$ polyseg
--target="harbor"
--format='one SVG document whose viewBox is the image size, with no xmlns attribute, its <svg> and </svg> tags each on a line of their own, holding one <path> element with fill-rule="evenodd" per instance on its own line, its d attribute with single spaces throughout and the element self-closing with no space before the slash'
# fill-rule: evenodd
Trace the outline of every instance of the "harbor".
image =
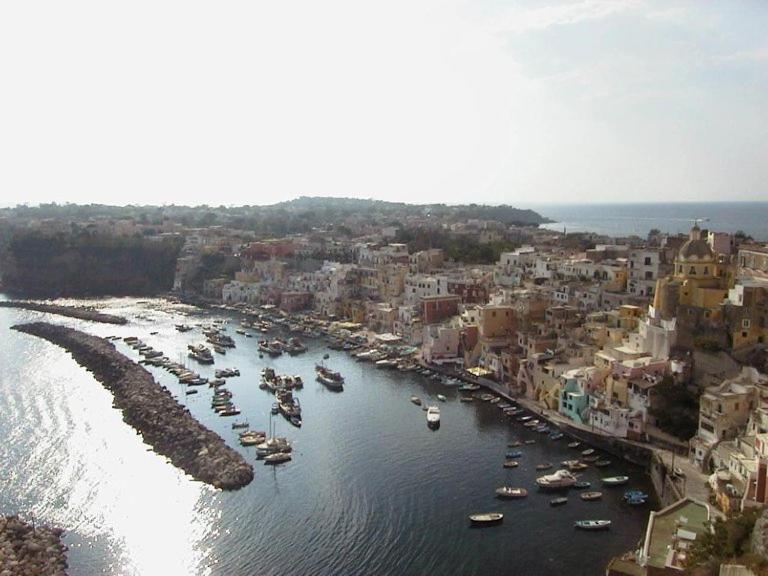
<svg viewBox="0 0 768 576">
<path fill-rule="evenodd" d="M 182 474 L 150 452 L 138 437 L 124 437 L 118 456 L 97 444 L 81 454 L 66 431 L 79 419 L 88 418 L 94 436 L 123 421 L 102 422 L 88 411 L 112 411 L 109 398 L 100 395 L 83 407 L 78 402 L 95 384 L 79 375 L 82 370 L 60 351 L 46 350 L 43 363 L 30 375 L 28 364 L 16 363 L 18 379 L 34 391 L 38 381 L 57 383 L 36 390 L 49 404 L 64 403 L 73 424 L 49 422 L 40 410 L 26 409 L 15 388 L 6 395 L 2 408 L 22 430 L 63 434 L 62 456 L 78 462 L 79 482 L 93 484 L 94 500 L 70 498 L 61 506 L 62 485 L 32 479 L 38 507 L 84 546 L 70 546 L 70 565 L 82 568 L 75 574 L 98 574 L 95 567 L 116 561 L 114 547 L 119 548 L 126 574 L 141 573 L 136 566 L 146 566 L 152 550 L 169 549 L 186 560 L 177 566 L 163 566 L 168 574 L 251 574 L 296 573 L 336 574 L 341 573 L 411 574 L 453 572 L 491 574 L 537 567 L 537 574 L 560 574 L 573 565 L 585 566 L 585 573 L 599 573 L 611 556 L 631 548 L 641 535 L 650 506 L 630 505 L 623 497 L 628 490 L 651 493 L 650 482 L 641 468 L 612 458 L 605 468 L 592 465 L 574 474 L 603 494 L 598 501 L 584 501 L 573 491 L 563 506 L 550 502 L 560 495 L 538 490 L 536 479 L 559 470 L 565 461 L 605 454 L 581 454 L 590 447 L 568 448 L 569 438 L 529 425 L 505 414 L 505 401 L 482 400 L 483 390 L 460 391 L 460 386 L 411 371 L 379 368 L 372 362 L 358 361 L 348 351 L 331 349 L 325 337 L 301 336 L 307 351 L 296 355 L 259 353 L 259 337 L 248 337 L 239 315 L 225 311 L 170 307 L 162 302 L 139 304 L 133 301 L 119 311 L 130 318 L 128 326 L 86 326 L 89 332 L 115 337 L 115 347 L 136 362 L 145 358 L 123 340 L 132 336 L 208 381 L 192 388 L 167 369 L 147 363 L 148 369 L 201 423 L 217 433 L 255 467 L 254 482 L 235 492 L 216 492 Z M 300 377 L 304 386 L 291 392 L 301 403 L 301 427 L 294 426 L 284 414 L 271 414 L 276 394 L 260 386 L 266 368 L 281 377 Z M 240 434 L 247 429 L 286 438 L 292 445 L 291 459 L 273 466 L 259 466 L 255 445 L 242 445 Z M 217 320 L 236 345 L 214 356 L 214 364 L 202 364 L 188 356 L 189 347 L 206 343 L 202 329 Z M 132 499 L 132 517 L 154 519 L 146 536 L 109 513 L 94 514 L 102 498 Z M 216 389 L 227 389 L 240 414 L 228 419 L 211 409 Z M 499 512 L 505 519 L 484 530 L 471 530 L 469 515 Z M 317 379 L 319 363 L 344 377 L 343 391 L 334 390 Z M 11 324 L 38 319 L 39 313 L 5 310 L 1 314 L 3 330 Z M 40 345 L 21 342 L 14 334 L 12 347 L 22 359 L 40 353 Z M 575 530 L 575 521 L 611 520 L 610 531 Z M 498 499 L 496 489 L 506 486 L 525 490 L 526 497 Z M 209 386 L 225 368 L 237 369 L 240 375 L 227 378 L 224 387 Z M 12 454 L 25 454 L 24 434 L 11 435 Z M 601 478 L 629 476 L 626 486 L 603 487 Z M 291 338 L 287 330 L 277 326 L 268 333 L 268 341 Z M 439 405 L 439 426 L 428 425 L 427 407 Z M 51 453 L 50 475 L 67 467 Z M 563 537 L 575 544 L 567 550 L 549 546 Z M 0 505 L 5 511 L 18 502 L 4 493 Z M 155 494 L 144 502 L 134 494 L 139 488 Z M 514 451 L 516 466 L 504 467 L 507 455 Z M 148 470 L 141 479 L 124 468 Z M 21 484 L 24 468 L 10 481 Z M 84 516 L 96 518 L 82 525 L 75 520 Z"/>
</svg>

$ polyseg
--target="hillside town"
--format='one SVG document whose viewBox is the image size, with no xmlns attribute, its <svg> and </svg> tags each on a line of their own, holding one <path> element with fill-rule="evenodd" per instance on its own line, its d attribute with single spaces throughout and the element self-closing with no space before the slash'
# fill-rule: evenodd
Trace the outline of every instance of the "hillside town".
<svg viewBox="0 0 768 576">
<path fill-rule="evenodd" d="M 190 226 L 171 220 L 155 224 L 128 219 L 59 224 L 64 232 L 74 229 L 119 238 L 140 236 L 150 242 L 172 239 L 180 246 L 169 296 L 182 302 L 230 309 L 246 315 L 276 314 L 299 326 L 322 327 L 336 345 L 383 368 L 418 368 L 486 387 L 547 418 L 574 435 L 585 434 L 595 446 L 603 440 L 632 459 L 640 448 L 654 457 L 641 463 L 650 467 L 664 510 L 650 514 L 649 536 L 666 513 L 700 518 L 699 529 L 703 532 L 712 514 L 720 517 L 762 507 L 768 499 L 768 368 L 765 345 L 768 334 L 768 248 L 743 235 L 705 229 L 694 219 L 688 235 L 673 235 L 654 230 L 646 237 L 610 238 L 587 233 L 576 234 L 490 220 L 438 218 L 425 214 L 396 222 L 350 217 L 324 228 L 274 237 L 224 225 Z M 665 552 L 678 550 L 673 532 L 653 537 L 667 542 L 661 551 L 652 549 L 650 535 L 639 548 L 611 562 L 609 574 L 654 573 L 652 567 L 676 570 L 684 564 Z M 495 247 L 494 262 L 461 262 L 446 249 L 422 244 L 445 245 L 446 238 L 461 246 L 462 242 Z M 51 231 L 51 222 L 29 220 L 23 228 Z"/>
</svg>

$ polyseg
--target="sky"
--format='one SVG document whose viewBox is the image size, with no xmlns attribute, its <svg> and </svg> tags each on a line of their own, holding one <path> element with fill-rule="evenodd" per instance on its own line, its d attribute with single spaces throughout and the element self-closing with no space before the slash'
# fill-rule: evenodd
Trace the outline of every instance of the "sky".
<svg viewBox="0 0 768 576">
<path fill-rule="evenodd" d="M 346 196 L 412 202 L 513 204 L 595 202 L 768 200 L 768 1 L 534 0 L 240 1 L 134 0 L 130 2 L 30 0 L 0 3 L 0 203 L 219 204 L 268 204 L 301 196 Z"/>
</svg>

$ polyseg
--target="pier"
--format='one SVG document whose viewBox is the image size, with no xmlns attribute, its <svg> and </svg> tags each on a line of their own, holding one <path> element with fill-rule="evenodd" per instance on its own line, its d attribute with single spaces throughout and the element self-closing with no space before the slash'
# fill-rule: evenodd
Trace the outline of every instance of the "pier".
<svg viewBox="0 0 768 576">
<path fill-rule="evenodd" d="M 25 301 L 10 300 L 8 301 L 0 301 L 0 307 L 13 308 L 18 308 L 69 317 L 96 322 L 120 325 L 127 324 L 127 319 L 121 316 L 102 313 L 86 307 L 80 307 L 56 305 Z"/>
<path fill-rule="evenodd" d="M 65 576 L 67 567 L 66 548 L 61 542 L 62 530 L 28 523 L 17 516 L 0 516 L 0 576 Z"/>
<path fill-rule="evenodd" d="M 176 401 L 168 390 L 157 383 L 148 371 L 119 352 L 109 340 L 66 327 L 43 322 L 15 325 L 14 330 L 43 338 L 69 351 L 77 363 L 89 370 L 114 396 L 114 406 L 122 412 L 124 421 L 140 432 L 145 442 L 195 479 L 225 490 L 239 489 L 253 480 L 253 470 L 240 453 L 227 445 L 221 437 L 198 422 L 188 411 Z"/>
</svg>

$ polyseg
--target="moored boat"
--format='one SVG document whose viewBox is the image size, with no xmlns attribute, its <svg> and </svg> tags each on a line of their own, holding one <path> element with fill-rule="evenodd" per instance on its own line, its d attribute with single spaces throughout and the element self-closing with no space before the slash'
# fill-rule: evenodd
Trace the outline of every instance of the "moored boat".
<svg viewBox="0 0 768 576">
<path fill-rule="evenodd" d="M 481 526 L 492 525 L 502 523 L 504 515 L 502 513 L 494 512 L 485 513 L 470 514 L 469 519 L 472 525 Z"/>
<path fill-rule="evenodd" d="M 428 426 L 432 428 L 436 428 L 440 426 L 440 409 L 436 406 L 428 406 L 426 416 Z"/>
<path fill-rule="evenodd" d="M 629 476 L 616 476 L 612 477 L 601 478 L 602 484 L 609 487 L 618 486 L 626 484 L 629 480 Z"/>
<path fill-rule="evenodd" d="M 503 465 L 504 468 L 515 468 L 519 466 L 519 462 L 515 460 L 506 460 Z"/>
<path fill-rule="evenodd" d="M 577 480 L 575 476 L 568 470 L 561 469 L 552 474 L 543 476 L 536 479 L 537 486 L 541 489 L 546 490 L 557 490 L 571 488 Z"/>
<path fill-rule="evenodd" d="M 610 528 L 611 522 L 610 520 L 582 520 L 574 522 L 575 528 L 585 530 L 607 530 Z"/>
<path fill-rule="evenodd" d="M 505 487 L 500 487 L 495 490 L 496 496 L 503 499 L 517 499 L 526 497 L 528 493 L 525 488 L 513 487 L 503 486 Z"/>
<path fill-rule="evenodd" d="M 274 465 L 286 462 L 291 460 L 291 455 L 287 452 L 276 452 L 278 453 L 270 454 L 264 457 L 264 465 Z"/>
<path fill-rule="evenodd" d="M 546 470 L 552 467 L 553 466 L 552 463 L 546 462 L 548 463 L 543 463 L 536 465 L 536 470 Z"/>
<path fill-rule="evenodd" d="M 418 405 L 420 406 L 422 403 L 421 399 L 417 396 L 413 395 L 410 398 L 410 400 L 413 404 Z"/>
<path fill-rule="evenodd" d="M 598 460 L 593 464 L 597 467 L 606 467 L 610 465 L 612 461 L 608 460 Z"/>
<path fill-rule="evenodd" d="M 580 498 L 585 501 L 593 501 L 602 498 L 602 493 L 598 491 L 587 491 L 589 492 L 584 492 L 580 494 Z"/>
<path fill-rule="evenodd" d="M 558 506 L 566 504 L 568 502 L 568 498 L 566 497 L 560 497 L 552 499 L 549 502 L 551 506 Z"/>
</svg>

